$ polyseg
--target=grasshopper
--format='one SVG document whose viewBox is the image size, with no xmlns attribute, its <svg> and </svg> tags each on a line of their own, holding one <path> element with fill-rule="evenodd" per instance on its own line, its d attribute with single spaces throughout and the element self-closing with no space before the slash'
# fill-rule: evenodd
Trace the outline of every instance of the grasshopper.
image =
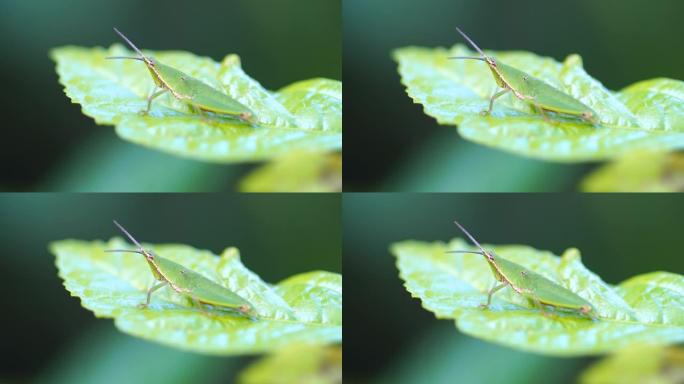
<svg viewBox="0 0 684 384">
<path fill-rule="evenodd" d="M 107 59 L 128 59 L 141 61 L 147 66 L 156 86 L 161 89 L 151 93 L 148 97 L 146 110 L 141 112 L 145 115 L 149 113 L 153 99 L 167 92 L 180 101 L 186 103 L 194 111 L 204 117 L 205 111 L 240 119 L 245 122 L 252 124 L 255 116 L 251 110 L 239 102 L 199 80 L 190 76 L 179 70 L 164 64 L 153 58 L 145 56 L 131 41 L 114 27 L 115 32 L 132 48 L 138 53 L 140 57 L 107 57 Z"/>
<path fill-rule="evenodd" d="M 462 31 L 456 26 L 457 31 L 480 53 L 481 57 L 450 57 L 450 59 L 464 59 L 479 60 L 485 62 L 491 70 L 498 87 L 504 89 L 494 93 L 491 97 L 488 110 L 481 113 L 486 116 L 491 113 L 494 101 L 498 98 L 510 92 L 519 99 L 525 102 L 529 102 L 544 119 L 548 121 L 547 111 L 580 118 L 594 125 L 598 123 L 598 116 L 592 109 L 576 99 L 564 93 L 545 82 L 511 66 L 505 64 L 500 61 L 488 56 Z"/>
<path fill-rule="evenodd" d="M 152 285 L 147 291 L 146 300 L 141 306 L 145 308 L 149 305 L 152 293 L 163 287 L 168 286 L 178 293 L 191 299 L 194 304 L 206 314 L 209 314 L 202 305 L 209 305 L 214 308 L 236 312 L 254 319 L 258 317 L 253 305 L 248 301 L 230 290 L 183 266 L 143 248 L 141 244 L 122 226 L 115 220 L 115 225 L 137 246 L 138 250 L 119 249 L 115 250 L 107 250 L 107 252 L 131 252 L 143 255 L 150 268 L 157 283 Z"/>
<path fill-rule="evenodd" d="M 520 265 L 505 259 L 497 255 L 492 251 L 485 250 L 475 238 L 462 226 L 458 222 L 453 221 L 480 251 L 448 251 L 452 253 L 469 253 L 482 255 L 491 269 L 496 281 L 493 287 L 488 291 L 487 302 L 480 307 L 487 308 L 491 303 L 492 295 L 499 290 L 508 286 L 516 292 L 526 298 L 544 313 L 544 305 L 559 309 L 572 311 L 593 317 L 594 313 L 594 307 L 588 302 L 571 291 L 540 275 L 527 269 Z"/>
</svg>

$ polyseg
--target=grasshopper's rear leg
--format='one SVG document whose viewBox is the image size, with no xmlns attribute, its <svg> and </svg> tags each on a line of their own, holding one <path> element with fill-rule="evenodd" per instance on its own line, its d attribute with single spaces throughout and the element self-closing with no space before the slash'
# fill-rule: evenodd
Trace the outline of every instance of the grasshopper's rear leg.
<svg viewBox="0 0 684 384">
<path fill-rule="evenodd" d="M 190 103 L 189 104 L 190 108 L 192 109 L 194 113 L 199 115 L 204 121 L 207 121 L 208 119 L 206 113 L 198 106 L 194 104 Z"/>
<path fill-rule="evenodd" d="M 214 120 L 210 118 L 204 110 L 203 110 L 197 105 L 190 103 L 189 104 L 190 108 L 194 111 L 193 112 L 199 115 L 203 122 L 213 124 Z"/>
<path fill-rule="evenodd" d="M 213 319 L 217 317 L 217 316 L 207 310 L 202 304 L 197 297 L 193 296 L 189 296 L 194 305 L 205 315 Z"/>
<path fill-rule="evenodd" d="M 534 97 L 531 97 L 529 98 L 535 109 L 543 118 L 546 122 L 550 122 L 551 121 L 550 119 L 544 110 L 534 99 Z"/>
<path fill-rule="evenodd" d="M 508 284 L 506 281 L 501 284 L 493 286 L 488 292 L 488 295 L 486 304 L 480 304 L 480 308 L 488 308 L 491 303 L 492 295 L 499 290 L 507 286 Z"/>
<path fill-rule="evenodd" d="M 493 107 L 494 100 L 510 91 L 509 87 L 504 89 L 495 93 L 490 99 L 489 106 L 487 111 L 482 111 L 481 114 L 486 116 L 487 115 L 491 114 Z"/>
<path fill-rule="evenodd" d="M 528 298 L 536 308 L 540 310 L 541 314 L 546 317 L 553 319 L 557 319 L 558 315 L 552 313 L 547 311 L 544 305 L 536 294 L 530 290 L 528 290 L 525 292 L 528 296 L 529 294 Z"/>
<path fill-rule="evenodd" d="M 166 88 L 162 88 L 162 89 L 151 94 L 147 99 L 147 106 L 146 110 L 141 113 L 146 116 L 149 112 L 151 108 L 151 103 L 153 99 L 161 95 L 167 91 L 167 89 Z"/>
</svg>

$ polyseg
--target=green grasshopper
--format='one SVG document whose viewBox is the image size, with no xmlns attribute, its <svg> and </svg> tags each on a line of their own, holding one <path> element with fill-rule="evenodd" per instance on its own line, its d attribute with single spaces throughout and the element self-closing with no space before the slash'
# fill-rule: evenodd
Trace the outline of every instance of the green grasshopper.
<svg viewBox="0 0 684 384">
<path fill-rule="evenodd" d="M 151 57 L 146 56 L 126 37 L 118 29 L 114 28 L 115 32 L 121 36 L 141 57 L 110 57 L 106 59 L 129 59 L 142 61 L 147 67 L 154 81 L 155 85 L 161 89 L 150 94 L 147 99 L 147 107 L 143 114 L 149 113 L 153 99 L 167 92 L 180 101 L 185 103 L 197 113 L 203 116 L 206 111 L 239 119 L 248 123 L 252 124 L 254 115 L 251 110 L 239 102 L 199 80 L 188 75 L 172 67 L 163 64 Z"/>
<path fill-rule="evenodd" d="M 491 97 L 488 110 L 481 112 L 485 115 L 490 114 L 492 110 L 494 101 L 501 96 L 509 92 L 522 101 L 531 103 L 539 114 L 548 121 L 546 111 L 577 117 L 593 124 L 598 124 L 596 112 L 581 102 L 557 89 L 543 81 L 486 55 L 463 31 L 456 27 L 457 31 L 480 53 L 481 57 L 450 57 L 450 59 L 468 59 L 484 61 L 490 69 L 498 86 L 504 89 L 494 93 Z"/>
<path fill-rule="evenodd" d="M 217 309 L 236 312 L 254 319 L 258 317 L 253 305 L 248 301 L 230 290 L 183 266 L 165 258 L 159 256 L 143 248 L 141 244 L 122 226 L 115 220 L 115 225 L 137 246 L 138 250 L 119 249 L 115 250 L 107 250 L 107 252 L 131 252 L 143 255 L 147 262 L 157 283 L 152 285 L 147 291 L 146 302 L 140 306 L 144 308 L 149 305 L 152 293 L 163 287 L 168 286 L 178 293 L 191 299 L 193 303 L 205 313 L 209 314 L 202 305 L 208 305 Z"/>
<path fill-rule="evenodd" d="M 531 271 L 520 265 L 502 258 L 491 251 L 485 250 L 480 244 L 465 228 L 455 221 L 455 223 L 463 232 L 481 251 L 448 251 L 452 253 L 469 253 L 483 255 L 490 267 L 496 280 L 494 286 L 489 290 L 486 304 L 482 304 L 481 308 L 486 308 L 491 304 L 492 294 L 509 285 L 517 293 L 528 299 L 531 303 L 545 314 L 544 305 L 559 309 L 579 312 L 594 318 L 594 309 L 591 304 L 571 291 L 536 273 Z"/>
</svg>

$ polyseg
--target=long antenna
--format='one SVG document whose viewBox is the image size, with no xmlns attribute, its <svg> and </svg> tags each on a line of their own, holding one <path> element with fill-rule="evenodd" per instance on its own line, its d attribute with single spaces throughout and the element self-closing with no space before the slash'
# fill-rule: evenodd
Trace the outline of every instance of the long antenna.
<svg viewBox="0 0 684 384">
<path fill-rule="evenodd" d="M 473 46 L 484 58 L 487 58 L 487 56 L 471 39 L 462 31 L 457 27 L 456 26 L 456 30 Z"/>
<path fill-rule="evenodd" d="M 104 250 L 104 252 L 128 252 L 135 253 L 143 255 L 145 255 L 145 252 L 138 250 L 120 249 L 114 249 L 110 250 Z"/>
<path fill-rule="evenodd" d="M 130 234 L 129 235 L 128 231 L 115 220 L 113 220 L 113 222 L 129 239 L 142 250 L 143 249 L 144 249 L 140 243 Z"/>
<path fill-rule="evenodd" d="M 448 59 L 470 59 L 482 61 L 486 61 L 486 59 L 481 57 L 462 57 L 458 56 L 456 57 L 448 57 Z"/>
<path fill-rule="evenodd" d="M 145 60 L 141 58 L 137 57 L 130 57 L 117 56 L 113 57 L 107 57 L 104 59 L 130 59 L 142 61 L 144 62 Z"/>
<path fill-rule="evenodd" d="M 471 254 L 486 255 L 482 252 L 474 251 L 456 250 L 453 250 L 451 251 L 446 251 L 446 253 L 462 253 Z"/>
<path fill-rule="evenodd" d="M 128 43 L 142 58 L 145 58 L 145 55 L 124 35 L 115 27 L 113 27 L 114 31 Z"/>
<path fill-rule="evenodd" d="M 461 230 L 476 246 L 480 248 L 483 254 L 487 254 L 486 250 L 485 250 L 475 238 L 461 225 L 456 221 L 454 221 L 454 222 Z"/>
</svg>

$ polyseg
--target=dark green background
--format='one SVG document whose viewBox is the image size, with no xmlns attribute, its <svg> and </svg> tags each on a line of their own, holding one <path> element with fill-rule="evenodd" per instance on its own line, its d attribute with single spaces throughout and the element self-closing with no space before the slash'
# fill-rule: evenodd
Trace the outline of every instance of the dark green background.
<svg viewBox="0 0 684 384">
<path fill-rule="evenodd" d="M 155 243 L 181 243 L 219 253 L 228 246 L 238 246 L 244 264 L 267 282 L 275 283 L 294 274 L 315 270 L 341 272 L 341 219 L 339 195 L 320 195 L 150 194 L 143 195 L 67 194 L 6 194 L 0 194 L 0 293 L 0 322 L 4 337 L 0 345 L 0 382 L 30 380 L 71 383 L 175 383 L 226 382 L 253 359 L 209 357 L 179 351 L 137 339 L 116 330 L 111 319 L 97 319 L 63 288 L 54 263 L 55 258 L 47 249 L 49 242 L 70 238 L 86 240 L 105 239 L 121 235 L 111 221 L 117 219 L 140 241 Z"/>
<path fill-rule="evenodd" d="M 339 0 L 233 0 L 153 1 L 115 0 L 99 1 L 77 0 L 1 0 L 0 5 L 0 46 L 3 58 L 0 62 L 0 103 L 2 107 L 2 138 L 0 142 L 0 190 L 23 191 L 197 191 L 232 190 L 242 175 L 252 169 L 254 165 L 219 165 L 181 159 L 123 141 L 116 136 L 112 126 L 98 126 L 67 98 L 55 72 L 55 64 L 47 55 L 51 48 L 64 45 L 107 46 L 122 40 L 111 29 L 115 25 L 140 47 L 155 50 L 185 50 L 220 61 L 228 52 L 240 55 L 245 72 L 268 89 L 274 90 L 296 81 L 317 77 L 324 77 L 341 80 L 341 8 Z"/>
<path fill-rule="evenodd" d="M 390 53 L 393 49 L 412 45 L 435 47 L 465 43 L 455 30 L 457 25 L 467 33 L 484 49 L 501 50 L 524 50 L 561 60 L 571 53 L 579 53 L 583 58 L 586 71 L 610 89 L 618 90 L 637 81 L 658 77 L 684 79 L 684 52 L 682 48 L 684 2 L 671 0 L 604 0 L 556 1 L 532 0 L 520 1 L 426 0 L 422 1 L 364 0 L 345 0 L 343 10 L 343 57 L 345 92 L 344 104 L 345 134 L 345 190 L 412 191 L 455 191 L 494 192 L 576 190 L 578 182 L 595 164 L 569 165 L 531 160 L 465 141 L 458 135 L 454 126 L 440 126 L 406 95 Z"/>
<path fill-rule="evenodd" d="M 409 239 L 425 241 L 447 241 L 461 235 L 453 222 L 456 218 L 481 242 L 493 244 L 522 244 L 560 254 L 567 248 L 575 247 L 580 250 L 584 264 L 609 284 L 616 284 L 635 275 L 655 271 L 684 272 L 684 260 L 681 256 L 684 248 L 684 195 L 576 194 L 356 194 L 343 196 L 343 257 L 345 301 L 344 307 L 345 349 L 344 374 L 348 382 L 421 383 L 573 383 L 582 369 L 593 360 L 586 358 L 554 358 L 526 353 L 489 343 L 461 334 L 452 321 L 435 319 L 434 315 L 422 308 L 418 299 L 412 299 L 398 276 L 394 258 L 387 250 L 392 243 Z"/>
</svg>

